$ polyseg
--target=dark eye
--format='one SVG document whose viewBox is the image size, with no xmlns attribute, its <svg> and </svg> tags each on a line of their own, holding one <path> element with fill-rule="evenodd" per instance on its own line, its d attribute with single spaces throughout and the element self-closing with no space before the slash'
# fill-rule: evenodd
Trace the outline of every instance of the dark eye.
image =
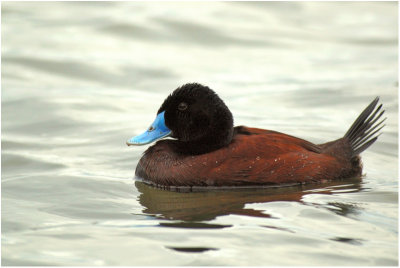
<svg viewBox="0 0 400 268">
<path fill-rule="evenodd" d="M 187 103 L 183 102 L 182 102 L 178 105 L 178 109 L 181 111 L 183 111 L 187 109 L 188 107 Z"/>
</svg>

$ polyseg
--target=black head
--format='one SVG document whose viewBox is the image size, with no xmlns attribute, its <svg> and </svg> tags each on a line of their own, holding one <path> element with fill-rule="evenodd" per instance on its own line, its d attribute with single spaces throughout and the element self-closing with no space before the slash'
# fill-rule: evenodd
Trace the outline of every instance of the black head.
<svg viewBox="0 0 400 268">
<path fill-rule="evenodd" d="M 178 88 L 170 95 L 166 99 L 156 114 L 165 111 L 165 124 L 172 132 L 171 136 L 177 139 L 176 146 L 181 153 L 200 154 L 212 151 L 227 145 L 231 142 L 233 134 L 233 119 L 231 113 L 225 104 L 214 91 L 207 87 L 196 83 L 189 83 Z"/>
</svg>

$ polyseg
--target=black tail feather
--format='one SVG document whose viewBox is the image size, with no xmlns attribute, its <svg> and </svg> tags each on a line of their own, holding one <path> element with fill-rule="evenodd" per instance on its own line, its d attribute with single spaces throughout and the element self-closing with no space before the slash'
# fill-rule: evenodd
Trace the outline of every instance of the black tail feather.
<svg viewBox="0 0 400 268">
<path fill-rule="evenodd" d="M 375 108 L 379 101 L 379 97 L 376 97 L 365 109 L 356 120 L 344 136 L 349 142 L 353 152 L 352 156 L 358 155 L 365 150 L 371 145 L 375 142 L 380 134 L 378 132 L 386 125 L 382 125 L 386 118 L 377 123 L 386 110 L 384 110 L 379 113 L 382 107 L 382 104 Z"/>
</svg>

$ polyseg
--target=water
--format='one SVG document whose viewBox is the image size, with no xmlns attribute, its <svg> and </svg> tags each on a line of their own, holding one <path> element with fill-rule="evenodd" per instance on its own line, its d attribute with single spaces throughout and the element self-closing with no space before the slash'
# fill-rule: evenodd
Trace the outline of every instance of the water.
<svg viewBox="0 0 400 268">
<path fill-rule="evenodd" d="M 190 3 L 92 2 L 18 3 L 6 2 L 2 6 L 2 265 L 398 265 L 398 183 L 397 2 L 311 3 L 301 2 L 238 3 L 218 2 Z M 287 133 L 318 143 L 339 138 L 368 103 L 377 95 L 381 96 L 388 117 L 386 126 L 377 143 L 362 155 L 365 175 L 361 181 L 351 179 L 330 184 L 276 189 L 210 191 L 193 193 L 177 193 L 151 188 L 133 180 L 135 166 L 146 147 L 127 147 L 124 141 L 148 127 L 165 97 L 182 83 L 202 82 L 216 90 L 233 112 L 236 124 L 271 129 Z"/>
</svg>

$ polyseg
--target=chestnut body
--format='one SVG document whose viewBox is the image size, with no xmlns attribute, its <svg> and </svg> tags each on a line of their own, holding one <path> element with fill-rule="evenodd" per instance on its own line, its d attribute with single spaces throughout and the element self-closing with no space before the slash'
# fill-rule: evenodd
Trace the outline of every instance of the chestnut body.
<svg viewBox="0 0 400 268">
<path fill-rule="evenodd" d="M 315 182 L 320 182 L 361 175 L 361 169 L 358 156 L 351 160 L 351 151 L 345 146 L 340 145 L 341 141 L 330 146 L 318 145 L 278 132 L 253 128 L 236 127 L 234 136 L 231 143 L 227 146 L 209 153 L 197 155 L 188 155 L 176 153 L 174 140 L 165 140 L 159 141 L 147 150 L 139 162 L 136 169 L 136 175 L 149 183 L 160 186 L 234 186 L 267 185 Z"/>
</svg>

